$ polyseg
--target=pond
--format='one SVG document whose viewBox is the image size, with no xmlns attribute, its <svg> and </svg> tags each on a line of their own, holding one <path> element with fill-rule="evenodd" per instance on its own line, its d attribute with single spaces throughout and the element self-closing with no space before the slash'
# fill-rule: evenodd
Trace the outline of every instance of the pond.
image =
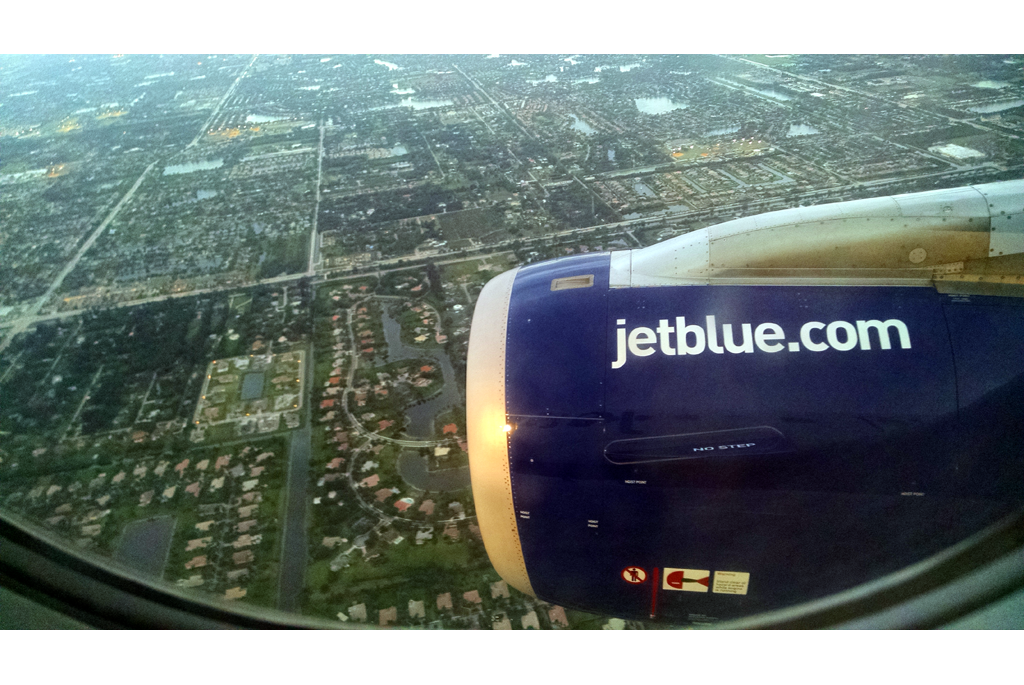
<svg viewBox="0 0 1024 685">
<path fill-rule="evenodd" d="M 118 542 L 114 555 L 114 559 L 121 562 L 143 574 L 158 577 L 162 575 L 175 528 L 176 518 L 172 516 L 160 517 L 134 521 L 127 525 Z"/>
<path fill-rule="evenodd" d="M 470 486 L 470 471 L 468 466 L 456 468 L 432 471 L 428 469 L 427 459 L 414 451 L 406 450 L 401 453 L 398 460 L 398 471 L 405 482 L 423 491 L 447 492 L 465 489 Z"/>
<path fill-rule="evenodd" d="M 263 393 L 265 373 L 261 372 L 247 373 L 243 378 L 241 392 L 241 400 L 246 401 L 262 398 Z"/>
<path fill-rule="evenodd" d="M 644 183 L 638 181 L 633 184 L 633 188 L 636 193 L 642 196 L 652 198 L 657 197 L 656 193 L 648 186 Z"/>
</svg>

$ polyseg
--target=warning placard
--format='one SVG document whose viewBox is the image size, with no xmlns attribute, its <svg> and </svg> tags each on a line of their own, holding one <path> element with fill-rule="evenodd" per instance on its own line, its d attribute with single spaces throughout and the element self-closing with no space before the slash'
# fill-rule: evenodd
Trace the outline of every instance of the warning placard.
<svg viewBox="0 0 1024 685">
<path fill-rule="evenodd" d="M 629 566 L 621 572 L 621 577 L 627 582 L 633 584 L 642 584 L 646 579 L 647 575 L 644 569 L 634 566 Z"/>
<path fill-rule="evenodd" d="M 714 575 L 714 580 L 712 592 L 723 594 L 746 595 L 748 590 L 750 574 L 745 572 L 716 571 Z"/>
<path fill-rule="evenodd" d="M 709 592 L 710 570 L 704 570 L 665 568 L 662 586 L 663 590 L 675 590 L 697 592 Z"/>
</svg>

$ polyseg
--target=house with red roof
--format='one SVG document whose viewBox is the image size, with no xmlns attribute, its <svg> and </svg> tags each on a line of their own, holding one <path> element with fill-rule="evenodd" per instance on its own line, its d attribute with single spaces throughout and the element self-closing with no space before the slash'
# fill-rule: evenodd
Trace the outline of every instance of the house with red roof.
<svg viewBox="0 0 1024 685">
<path fill-rule="evenodd" d="M 569 624 L 567 618 L 564 608 L 556 605 L 551 607 L 548 612 L 549 618 L 551 622 L 552 626 L 567 628 Z"/>
<path fill-rule="evenodd" d="M 443 434 L 453 434 L 457 433 L 458 428 L 455 423 L 450 423 L 443 426 L 442 431 Z"/>
<path fill-rule="evenodd" d="M 251 550 L 242 550 L 244 551 L 237 552 L 232 555 L 232 559 L 236 565 L 248 563 L 254 560 L 255 556 Z"/>
<path fill-rule="evenodd" d="M 190 561 L 185 563 L 184 567 L 186 570 L 195 568 L 199 568 L 203 567 L 207 565 L 207 556 L 205 555 L 193 557 Z"/>
</svg>

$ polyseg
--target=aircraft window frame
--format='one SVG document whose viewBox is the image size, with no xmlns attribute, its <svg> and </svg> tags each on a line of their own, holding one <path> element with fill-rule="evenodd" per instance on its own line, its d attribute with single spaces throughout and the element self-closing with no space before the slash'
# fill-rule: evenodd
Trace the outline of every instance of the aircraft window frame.
<svg viewBox="0 0 1024 685">
<path fill-rule="evenodd" d="M 59 613 L 95 628 L 254 629 L 381 629 L 371 624 L 343 624 L 277 610 L 238 604 L 224 605 L 213 598 L 187 592 L 138 575 L 116 561 L 85 554 L 62 543 L 49 533 L 4 511 L 0 517 L 0 586 Z M 1024 587 L 1024 508 L 957 545 L 901 571 L 832 596 L 793 607 L 710 626 L 719 629 L 809 629 L 832 628 L 880 629 L 916 629 L 941 627 L 987 607 Z"/>
</svg>

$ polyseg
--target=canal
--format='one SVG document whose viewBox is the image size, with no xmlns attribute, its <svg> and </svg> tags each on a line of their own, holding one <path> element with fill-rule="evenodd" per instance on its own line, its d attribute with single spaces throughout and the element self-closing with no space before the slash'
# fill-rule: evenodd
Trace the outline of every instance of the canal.
<svg viewBox="0 0 1024 685">
<path fill-rule="evenodd" d="M 307 486 L 311 446 L 311 429 L 308 425 L 303 428 L 293 431 L 288 452 L 288 468 L 285 516 L 282 528 L 282 549 L 279 582 L 278 609 L 297 613 L 301 611 L 300 602 L 308 553 L 306 527 Z"/>
</svg>

